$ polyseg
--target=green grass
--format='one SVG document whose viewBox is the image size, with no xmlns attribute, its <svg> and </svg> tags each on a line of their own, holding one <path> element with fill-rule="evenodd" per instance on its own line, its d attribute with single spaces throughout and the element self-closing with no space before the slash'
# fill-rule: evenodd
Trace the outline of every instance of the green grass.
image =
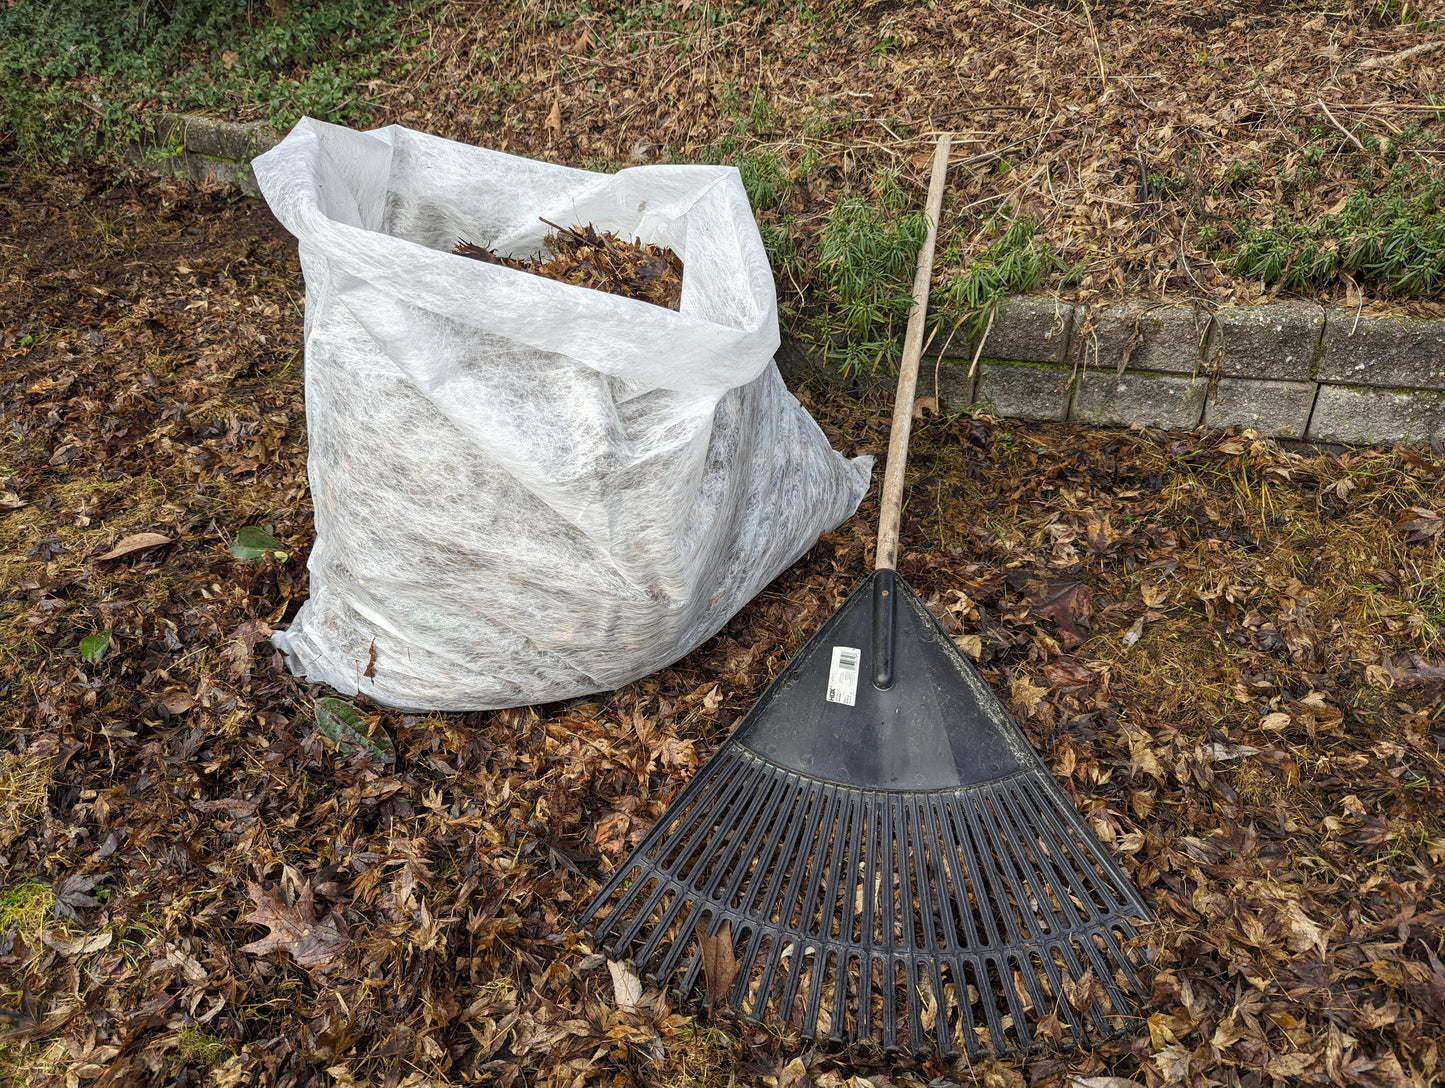
<svg viewBox="0 0 1445 1088">
<path fill-rule="evenodd" d="M 1027 294 L 1036 288 L 1051 270 L 1061 267 L 1056 257 L 1035 237 L 1036 223 L 1031 217 L 1019 217 L 1009 221 L 997 219 L 984 233 L 995 232 L 998 237 L 977 257 L 967 261 L 955 251 L 945 255 L 945 264 L 962 265 L 964 270 L 952 277 L 936 310 L 944 319 L 953 314 L 953 323 L 968 321 L 976 333 L 981 332 L 990 309 L 998 302 L 1011 295 Z"/>
<path fill-rule="evenodd" d="M 21 881 L 0 893 L 0 935 L 15 927 L 18 939 L 28 946 L 34 946 L 38 943 L 43 926 L 50 914 L 56 898 L 49 887 L 33 881 Z"/>
<path fill-rule="evenodd" d="M 205 111 L 247 105 L 281 130 L 305 114 L 355 127 L 370 123 L 365 86 L 412 44 L 405 37 L 411 14 L 422 10 L 425 0 L 383 5 L 365 0 L 292 0 L 274 17 L 268 4 L 238 1 L 171 0 L 11 0 L 0 8 L 0 130 L 8 130 L 26 156 L 67 160 L 73 156 L 113 150 L 140 137 L 143 114 L 152 109 Z"/>
<path fill-rule="evenodd" d="M 218 1035 L 210 1033 L 194 1024 L 180 1029 L 177 1036 L 177 1042 L 182 1061 L 189 1064 L 200 1064 L 211 1067 L 221 1064 L 233 1056 L 234 1050 Z"/>
</svg>

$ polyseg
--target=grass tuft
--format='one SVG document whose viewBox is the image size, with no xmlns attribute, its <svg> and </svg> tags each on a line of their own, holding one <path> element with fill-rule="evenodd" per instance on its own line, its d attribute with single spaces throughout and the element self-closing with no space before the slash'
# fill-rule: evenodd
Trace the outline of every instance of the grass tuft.
<svg viewBox="0 0 1445 1088">
<path fill-rule="evenodd" d="M 22 881 L 0 892 L 0 936 L 15 929 L 17 938 L 27 946 L 32 947 L 38 944 L 42 930 L 55 902 L 55 897 L 50 888 L 35 881 Z"/>
<path fill-rule="evenodd" d="M 51 766 L 46 762 L 28 760 L 12 753 L 5 753 L 0 759 L 0 810 L 15 827 L 36 817 L 44 810 L 52 778 Z"/>
<path fill-rule="evenodd" d="M 858 196 L 845 198 L 831 209 L 818 241 L 818 272 L 827 298 L 818 324 L 827 357 L 847 376 L 874 372 L 886 361 L 890 368 L 896 368 L 911 303 L 912 274 L 919 250 L 928 232 L 924 213 L 905 210 L 908 202 L 894 173 L 884 171 L 879 180 L 877 201 Z"/>
<path fill-rule="evenodd" d="M 188 1064 L 200 1064 L 209 1068 L 223 1063 L 233 1057 L 234 1051 L 221 1036 L 211 1033 L 196 1025 L 191 1025 L 181 1029 L 178 1034 L 177 1041 L 182 1061 Z"/>
</svg>

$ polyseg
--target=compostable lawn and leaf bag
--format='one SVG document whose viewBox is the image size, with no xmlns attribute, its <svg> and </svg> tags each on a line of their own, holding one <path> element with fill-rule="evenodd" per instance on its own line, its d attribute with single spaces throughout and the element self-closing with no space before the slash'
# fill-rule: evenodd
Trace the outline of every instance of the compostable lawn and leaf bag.
<svg viewBox="0 0 1445 1088">
<path fill-rule="evenodd" d="M 306 286 L 305 359 L 310 478 L 316 521 L 309 600 L 275 641 L 300 676 L 405 709 L 474 710 L 556 700 L 615 688 L 672 663 L 712 635 L 768 582 L 855 510 L 868 485 L 871 459 L 843 459 L 784 386 L 772 359 L 779 342 L 773 278 L 737 170 L 711 166 L 647 166 L 600 175 L 471 147 L 395 126 L 364 133 L 306 119 L 252 167 L 275 216 L 297 237 Z M 591 225 L 675 251 L 684 265 L 680 312 L 452 254 L 463 238 L 504 256 L 536 253 L 551 228 L 542 221 Z"/>
</svg>

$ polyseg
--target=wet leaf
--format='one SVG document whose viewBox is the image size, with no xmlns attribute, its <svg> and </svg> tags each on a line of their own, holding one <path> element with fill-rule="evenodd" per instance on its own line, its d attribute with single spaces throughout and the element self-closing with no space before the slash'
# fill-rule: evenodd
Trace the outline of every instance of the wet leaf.
<svg viewBox="0 0 1445 1088">
<path fill-rule="evenodd" d="M 262 955 L 274 951 L 286 952 L 302 967 L 308 969 L 332 966 L 340 960 L 350 943 L 329 917 L 319 922 L 315 919 L 309 885 L 296 905 L 288 906 L 278 898 L 274 890 L 266 890 L 259 884 L 249 881 L 246 890 L 257 907 L 241 919 L 245 923 L 263 925 L 272 930 L 268 936 L 243 945 L 242 950 L 253 955 Z"/>
<path fill-rule="evenodd" d="M 82 638 L 79 649 L 82 659 L 88 663 L 95 664 L 102 660 L 112 645 L 112 634 L 109 630 Z"/>
<path fill-rule="evenodd" d="M 288 557 L 279 542 L 268 529 L 256 526 L 246 526 L 240 530 L 230 549 L 232 555 L 243 560 L 257 560 L 272 556 L 278 561 L 283 561 Z"/>
<path fill-rule="evenodd" d="M 739 968 L 734 949 L 730 920 L 724 919 L 715 935 L 707 934 L 707 919 L 699 918 L 695 926 L 695 935 L 701 950 L 706 992 L 711 1009 L 718 1009 L 728 1000 Z"/>
<path fill-rule="evenodd" d="M 316 699 L 313 704 L 314 715 L 318 727 L 325 737 L 335 745 L 339 754 L 348 755 L 358 751 L 367 751 L 375 758 L 387 763 L 395 761 L 395 747 L 385 729 L 374 719 L 369 721 L 356 711 L 354 706 L 338 698 L 329 696 Z"/>
</svg>

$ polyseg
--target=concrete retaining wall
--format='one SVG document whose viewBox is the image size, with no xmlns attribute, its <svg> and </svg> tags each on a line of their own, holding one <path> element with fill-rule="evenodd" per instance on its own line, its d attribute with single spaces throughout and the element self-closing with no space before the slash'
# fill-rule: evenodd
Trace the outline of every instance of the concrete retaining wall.
<svg viewBox="0 0 1445 1088">
<path fill-rule="evenodd" d="M 1445 435 L 1445 320 L 1370 317 L 1297 300 L 1211 313 L 1187 307 L 1121 304 L 1089 317 L 1084 309 L 1030 296 L 1004 302 L 983 347 L 975 380 L 966 379 L 973 352 L 922 366 L 919 389 L 932 394 L 936 369 L 938 390 L 953 410 L 975 405 L 1003 416 L 1187 429 L 1201 425 L 1242 425 L 1276 437 L 1335 443 L 1418 442 Z"/>
<path fill-rule="evenodd" d="M 212 180 L 236 186 L 248 196 L 260 197 L 249 164 L 252 159 L 273 147 L 281 138 L 269 126 L 221 121 L 197 115 L 160 113 L 151 118 L 152 136 L 128 149 L 127 157 L 134 162 L 198 181 Z"/>
<path fill-rule="evenodd" d="M 1117 426 L 1138 424 L 1175 429 L 1239 424 L 1276 437 L 1334 443 L 1414 443 L 1445 436 L 1445 320 L 1366 317 L 1300 300 L 1245 308 L 1226 308 L 1212 315 L 1202 308 L 1126 303 L 1089 315 L 1083 308 L 1035 297 L 1015 297 L 1000 305 L 971 378 L 969 371 L 977 346 L 956 335 L 949 347 L 957 356 L 924 360 L 919 379 L 919 395 L 940 395 L 952 411 L 975 406 L 1004 417 L 1086 421 Z M 158 114 L 153 120 L 155 139 L 133 149 L 132 158 L 200 181 L 212 177 L 257 196 L 249 160 L 273 146 L 280 138 L 265 126 L 235 124 L 193 115 Z M 785 344 L 778 361 L 786 377 L 798 377 L 813 366 L 799 344 Z"/>
</svg>

